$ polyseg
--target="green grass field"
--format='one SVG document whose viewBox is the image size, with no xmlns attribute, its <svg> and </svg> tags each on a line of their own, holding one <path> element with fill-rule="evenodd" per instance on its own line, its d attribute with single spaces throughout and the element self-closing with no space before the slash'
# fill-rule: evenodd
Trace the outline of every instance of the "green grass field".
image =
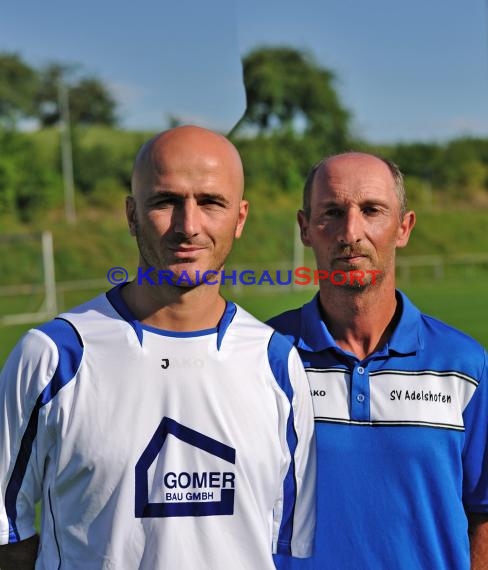
<svg viewBox="0 0 488 570">
<path fill-rule="evenodd" d="M 476 279 L 427 281 L 421 281 L 417 283 L 408 283 L 400 286 L 422 311 L 447 322 L 471 335 L 483 344 L 488 347 L 488 283 L 486 279 L 478 276 Z M 247 287 L 240 295 L 232 295 L 231 289 L 227 297 L 232 298 L 257 317 L 264 320 L 285 310 L 298 307 L 312 298 L 314 291 L 309 289 L 293 293 L 261 292 L 259 286 Z M 0 366 L 4 362 L 8 354 L 22 334 L 28 329 L 30 325 L 17 325 L 0 328 Z M 66 306 L 77 304 L 90 297 L 93 293 L 78 293 L 66 300 Z"/>
</svg>

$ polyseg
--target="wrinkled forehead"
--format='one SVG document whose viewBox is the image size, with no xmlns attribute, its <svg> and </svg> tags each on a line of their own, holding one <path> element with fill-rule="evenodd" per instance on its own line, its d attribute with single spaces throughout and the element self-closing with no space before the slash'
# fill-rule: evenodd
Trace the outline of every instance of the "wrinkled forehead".
<svg viewBox="0 0 488 570">
<path fill-rule="evenodd" d="M 369 200 L 377 198 L 383 200 L 391 200 L 398 199 L 395 190 L 395 182 L 387 165 L 379 159 L 370 155 L 357 154 L 357 155 L 346 155 L 334 157 L 324 162 L 317 172 L 314 182 L 312 193 L 312 202 L 325 200 L 352 201 Z"/>
</svg>

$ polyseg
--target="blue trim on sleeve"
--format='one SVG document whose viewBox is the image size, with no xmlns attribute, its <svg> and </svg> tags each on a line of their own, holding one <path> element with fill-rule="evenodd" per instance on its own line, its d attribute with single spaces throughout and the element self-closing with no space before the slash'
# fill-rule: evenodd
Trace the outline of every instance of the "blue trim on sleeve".
<svg viewBox="0 0 488 570">
<path fill-rule="evenodd" d="M 78 333 L 72 324 L 63 319 L 57 318 L 37 328 L 52 340 L 57 346 L 59 358 L 57 367 L 50 381 L 38 397 L 24 433 L 15 465 L 5 493 L 5 506 L 9 524 L 9 542 L 17 542 L 21 539 L 16 524 L 17 512 L 17 499 L 27 468 L 31 456 L 33 444 L 37 434 L 38 420 L 40 409 L 54 398 L 61 388 L 70 382 L 74 377 L 80 365 L 83 353 L 83 343 Z"/>
<path fill-rule="evenodd" d="M 83 343 L 77 331 L 70 322 L 60 318 L 55 319 L 37 328 L 51 338 L 56 345 L 58 349 L 59 358 L 57 367 L 51 381 L 45 388 L 39 397 L 40 399 L 40 408 L 53 399 L 62 387 L 66 385 L 75 375 L 80 365 L 83 354 Z"/>
<path fill-rule="evenodd" d="M 289 356 L 292 346 L 286 338 L 275 332 L 271 337 L 268 346 L 268 358 L 271 369 L 279 385 L 287 397 L 290 403 L 290 411 L 287 423 L 287 442 L 290 453 L 291 459 L 289 468 L 283 484 L 283 510 L 281 523 L 278 536 L 278 542 L 280 545 L 280 552 L 285 554 L 284 550 L 285 544 L 289 549 L 288 555 L 291 554 L 291 541 L 293 534 L 293 525 L 297 491 L 297 486 L 294 459 L 298 440 L 294 424 L 294 417 L 292 403 L 294 393 L 289 374 L 288 364 Z"/>
</svg>

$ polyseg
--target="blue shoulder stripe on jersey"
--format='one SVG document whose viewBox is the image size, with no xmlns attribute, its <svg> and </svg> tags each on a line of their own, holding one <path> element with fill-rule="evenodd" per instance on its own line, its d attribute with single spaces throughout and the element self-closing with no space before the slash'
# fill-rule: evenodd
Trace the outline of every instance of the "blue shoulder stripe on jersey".
<svg viewBox="0 0 488 570">
<path fill-rule="evenodd" d="M 27 468 L 32 451 L 33 443 L 37 434 L 39 412 L 41 408 L 55 397 L 59 390 L 73 379 L 80 365 L 83 353 L 83 343 L 78 333 L 71 323 L 63 319 L 57 318 L 37 328 L 54 341 L 58 350 L 58 365 L 50 381 L 38 397 L 21 442 L 16 462 L 6 490 L 5 499 L 6 512 L 9 522 L 9 542 L 16 542 L 21 539 L 16 526 L 17 510 L 17 499 Z"/>
<path fill-rule="evenodd" d="M 294 392 L 289 375 L 288 362 L 289 356 L 292 346 L 283 336 L 275 332 L 271 337 L 268 346 L 268 357 L 271 369 L 279 385 L 286 395 L 290 403 L 290 412 L 287 424 L 287 441 L 290 452 L 291 460 L 287 474 L 284 481 L 283 496 L 283 511 L 281 524 L 278 537 L 278 541 L 282 547 L 287 545 L 289 549 L 289 554 L 291 554 L 291 541 L 293 534 L 293 525 L 297 488 L 294 458 L 298 440 L 294 424 L 294 418 L 292 402 Z"/>
<path fill-rule="evenodd" d="M 39 397 L 41 406 L 45 405 L 54 398 L 61 388 L 73 379 L 80 365 L 83 353 L 83 343 L 76 328 L 67 320 L 61 318 L 57 318 L 38 327 L 39 329 L 53 340 L 57 347 L 59 356 L 58 365 L 50 383 L 48 384 Z"/>
<path fill-rule="evenodd" d="M 134 330 L 141 346 L 143 341 L 143 330 L 140 323 L 132 313 L 125 303 L 120 292 L 123 284 L 113 288 L 106 293 L 106 296 L 108 300 L 117 312 Z"/>
</svg>

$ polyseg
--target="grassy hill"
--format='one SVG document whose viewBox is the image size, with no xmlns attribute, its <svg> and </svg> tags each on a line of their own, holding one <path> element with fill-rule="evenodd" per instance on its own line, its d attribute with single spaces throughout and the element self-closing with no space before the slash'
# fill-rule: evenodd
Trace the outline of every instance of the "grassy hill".
<svg viewBox="0 0 488 570">
<path fill-rule="evenodd" d="M 66 224 L 60 211 L 53 211 L 29 224 L 19 225 L 12 224 L 0 234 L 0 285 L 29 283 L 39 281 L 41 273 L 39 240 L 27 241 L 6 241 L 6 235 L 17 235 L 49 229 L 53 233 L 55 254 L 56 276 L 59 281 L 98 278 L 104 277 L 111 266 L 124 266 L 130 271 L 137 265 L 137 251 L 135 241 L 129 234 L 125 222 L 124 195 L 112 197 L 112 205 L 97 209 L 84 207 L 79 210 L 77 225 L 71 226 Z M 419 212 L 417 224 L 407 248 L 399 251 L 399 256 L 444 255 L 455 253 L 488 253 L 488 215 L 485 210 L 429 211 Z M 251 196 L 251 210 L 243 237 L 236 242 L 228 264 L 288 262 L 291 268 L 295 219 L 295 207 L 292 203 L 275 204 L 265 209 L 262 204 L 253 202 Z M 306 259 L 312 264 L 312 258 L 308 253 Z"/>
</svg>

